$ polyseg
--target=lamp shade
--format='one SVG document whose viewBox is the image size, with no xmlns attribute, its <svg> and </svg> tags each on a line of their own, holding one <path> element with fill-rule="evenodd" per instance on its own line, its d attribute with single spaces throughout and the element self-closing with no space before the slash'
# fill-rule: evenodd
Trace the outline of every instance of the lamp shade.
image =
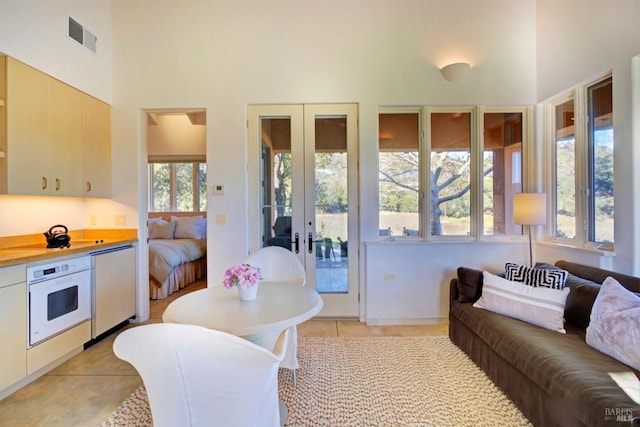
<svg viewBox="0 0 640 427">
<path fill-rule="evenodd" d="M 471 68 L 469 63 L 453 63 L 446 66 L 441 69 L 441 73 L 444 78 L 448 81 L 454 83 L 459 82 L 465 79 L 468 75 Z"/>
<path fill-rule="evenodd" d="M 545 225 L 547 213 L 546 204 L 546 193 L 516 193 L 514 196 L 514 223 L 525 225 Z"/>
</svg>

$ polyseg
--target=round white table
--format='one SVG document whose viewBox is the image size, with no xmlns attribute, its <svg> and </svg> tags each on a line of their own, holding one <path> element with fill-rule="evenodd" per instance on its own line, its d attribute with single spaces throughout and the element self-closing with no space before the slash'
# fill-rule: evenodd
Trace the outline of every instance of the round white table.
<svg viewBox="0 0 640 427">
<path fill-rule="evenodd" d="M 163 314 L 163 321 L 169 323 L 194 324 L 244 337 L 272 351 L 278 335 L 284 330 L 310 319 L 322 309 L 323 302 L 319 294 L 313 289 L 304 286 L 282 283 L 261 281 L 259 285 L 256 300 L 241 301 L 236 288 L 228 289 L 221 286 L 210 287 L 193 292 L 181 297 L 170 303 Z"/>
</svg>

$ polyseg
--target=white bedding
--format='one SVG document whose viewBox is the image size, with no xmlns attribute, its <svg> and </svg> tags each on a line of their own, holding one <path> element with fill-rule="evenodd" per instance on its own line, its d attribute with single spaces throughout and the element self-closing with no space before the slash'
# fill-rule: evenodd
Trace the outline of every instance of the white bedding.
<svg viewBox="0 0 640 427">
<path fill-rule="evenodd" d="M 206 254 L 206 239 L 153 239 L 149 241 L 149 273 L 150 279 L 156 287 L 160 287 L 165 281 L 175 267 L 198 259 L 202 257 Z"/>
</svg>

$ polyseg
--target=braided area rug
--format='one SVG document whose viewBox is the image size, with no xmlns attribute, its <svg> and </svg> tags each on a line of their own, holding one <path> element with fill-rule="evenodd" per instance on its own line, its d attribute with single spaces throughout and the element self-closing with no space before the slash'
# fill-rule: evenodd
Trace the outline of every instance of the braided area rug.
<svg viewBox="0 0 640 427">
<path fill-rule="evenodd" d="M 300 367 L 297 374 L 297 386 L 292 385 L 292 371 L 281 368 L 279 376 L 279 395 L 290 411 L 286 426 L 457 426 L 532 426 L 515 406 L 467 356 L 446 337 L 350 337 L 340 338 L 318 337 L 300 337 L 298 348 Z M 101 426 L 151 426 L 152 424 L 144 387 L 140 387 Z"/>
</svg>

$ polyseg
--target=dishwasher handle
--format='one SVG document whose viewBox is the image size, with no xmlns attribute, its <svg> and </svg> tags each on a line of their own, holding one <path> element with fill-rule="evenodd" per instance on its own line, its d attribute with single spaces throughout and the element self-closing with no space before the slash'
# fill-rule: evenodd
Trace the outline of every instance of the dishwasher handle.
<svg viewBox="0 0 640 427">
<path fill-rule="evenodd" d="M 127 249 L 128 249 L 134 246 L 131 244 L 125 244 L 127 245 L 123 245 L 115 246 L 99 250 L 90 252 L 89 255 L 94 256 L 109 253 Z"/>
</svg>

